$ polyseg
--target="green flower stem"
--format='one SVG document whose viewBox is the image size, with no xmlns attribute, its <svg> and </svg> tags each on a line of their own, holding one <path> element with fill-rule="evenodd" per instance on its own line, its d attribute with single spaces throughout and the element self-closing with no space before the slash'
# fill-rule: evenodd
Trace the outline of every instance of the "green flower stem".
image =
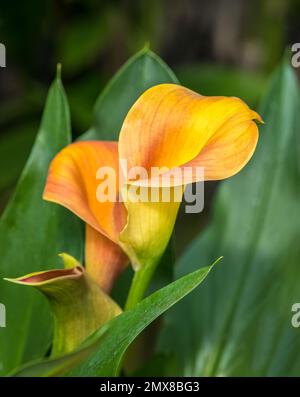
<svg viewBox="0 0 300 397">
<path fill-rule="evenodd" d="M 128 310 L 134 307 L 138 303 L 142 300 L 148 288 L 159 261 L 158 259 L 153 262 L 145 265 L 136 271 L 133 278 L 127 299 L 125 306 L 125 310 Z"/>
</svg>

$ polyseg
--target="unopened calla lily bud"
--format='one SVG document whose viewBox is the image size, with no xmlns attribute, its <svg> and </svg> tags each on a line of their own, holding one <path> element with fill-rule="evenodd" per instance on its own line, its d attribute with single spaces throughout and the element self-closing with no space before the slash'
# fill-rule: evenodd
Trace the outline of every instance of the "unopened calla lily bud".
<svg viewBox="0 0 300 397">
<path fill-rule="evenodd" d="M 33 273 L 19 278 L 6 280 L 29 287 L 34 287 L 46 296 L 50 304 L 54 319 L 54 331 L 52 349 L 52 356 L 56 356 L 73 351 L 82 342 L 102 325 L 121 313 L 121 309 L 99 286 L 87 273 L 79 264 L 75 259 L 68 255 L 62 253 L 62 257 L 66 268 Z"/>
</svg>

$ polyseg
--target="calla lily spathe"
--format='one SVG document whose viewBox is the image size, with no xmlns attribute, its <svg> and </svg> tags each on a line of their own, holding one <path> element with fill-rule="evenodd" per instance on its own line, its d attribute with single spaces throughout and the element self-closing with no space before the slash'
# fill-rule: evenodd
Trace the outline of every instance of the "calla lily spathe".
<svg viewBox="0 0 300 397">
<path fill-rule="evenodd" d="M 152 87 L 139 97 L 126 116 L 120 133 L 119 142 L 82 141 L 72 144 L 61 151 L 54 159 L 50 167 L 44 194 L 44 199 L 63 205 L 86 222 L 86 265 L 104 289 L 109 291 L 115 278 L 126 265 L 129 258 L 135 270 L 157 263 L 166 246 L 172 233 L 180 202 L 134 202 L 128 193 L 125 202 L 99 202 L 96 197 L 97 184 L 96 173 L 100 166 L 109 166 L 114 168 L 118 179 L 120 162 L 126 160 L 127 168 L 142 167 L 149 171 L 154 167 L 167 167 L 168 171 L 156 176 L 136 181 L 127 180 L 124 173 L 124 190 L 134 183 L 142 189 L 155 186 L 164 189 L 171 185 L 171 189 L 183 191 L 182 181 L 167 178 L 172 169 L 190 167 L 194 170 L 198 167 L 204 167 L 204 180 L 218 180 L 228 178 L 241 170 L 253 155 L 258 139 L 258 128 L 255 120 L 262 121 L 259 115 L 253 111 L 240 99 L 228 97 L 205 97 L 179 85 L 163 84 Z M 187 183 L 196 182 L 198 177 L 196 172 L 192 172 Z"/>
<path fill-rule="evenodd" d="M 72 351 L 76 348 L 89 336 L 95 331 L 113 318 L 119 315 L 122 311 L 118 305 L 104 292 L 77 260 L 68 254 L 63 253 L 59 255 L 63 261 L 64 269 L 56 269 L 32 273 L 18 278 L 10 279 L 5 280 L 27 287 L 34 288 L 44 294 L 48 301 L 52 311 L 54 323 L 52 347 L 50 356 L 55 357 Z"/>
<path fill-rule="evenodd" d="M 85 221 L 86 225 L 85 264 L 88 272 L 99 284 L 105 291 L 109 292 L 115 279 L 128 263 L 128 257 L 118 245 L 119 232 L 125 227 L 127 217 L 126 210 L 123 204 L 115 202 L 99 202 L 96 197 L 97 186 L 99 182 L 96 178 L 98 169 L 105 166 L 115 169 L 118 178 L 118 145 L 114 142 L 87 141 L 74 143 L 68 146 L 57 155 L 50 166 L 49 173 L 44 193 L 44 199 L 63 205 Z"/>
</svg>

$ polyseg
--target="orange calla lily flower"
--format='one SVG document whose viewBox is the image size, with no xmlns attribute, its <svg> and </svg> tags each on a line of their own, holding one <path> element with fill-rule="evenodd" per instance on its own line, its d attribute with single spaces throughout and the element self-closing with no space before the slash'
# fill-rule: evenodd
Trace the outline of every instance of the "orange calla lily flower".
<svg viewBox="0 0 300 397">
<path fill-rule="evenodd" d="M 128 263 L 128 257 L 118 245 L 118 235 L 126 223 L 126 210 L 122 203 L 108 202 L 98 203 L 96 193 L 98 181 L 96 175 L 99 168 L 105 166 L 112 167 L 118 174 L 118 145 L 114 142 L 105 142 L 89 141 L 87 142 L 79 142 L 69 145 L 58 154 L 51 163 L 43 198 L 64 206 L 73 212 L 79 217 L 86 222 L 85 265 L 90 276 L 94 278 L 105 291 L 110 291 L 115 279 Z"/>
<path fill-rule="evenodd" d="M 182 195 L 184 188 L 182 180 L 167 178 L 174 168 L 192 167 L 192 172 L 184 184 L 198 181 L 200 176 L 194 171 L 198 167 L 204 167 L 204 180 L 218 180 L 228 178 L 242 169 L 252 156 L 258 140 L 258 128 L 254 120 L 262 121 L 259 115 L 253 111 L 240 99 L 228 97 L 205 97 L 179 85 L 164 84 L 151 87 L 136 101 L 125 118 L 120 134 L 119 143 L 111 142 L 77 142 L 64 149 L 56 156 L 51 165 L 44 194 L 44 199 L 64 205 L 87 223 L 86 244 L 86 264 L 99 282 L 108 291 L 115 278 L 127 263 L 129 257 L 134 269 L 149 268 L 149 278 L 153 268 L 153 263 L 157 263 L 167 244 L 173 229 L 180 202 L 137 202 L 133 199 L 129 187 L 135 185 L 141 190 L 155 187 L 162 193 L 167 188 Z M 125 202 L 99 202 L 96 197 L 97 184 L 97 170 L 104 165 L 115 169 L 117 185 L 122 178 L 121 191 Z M 142 167 L 151 176 L 137 180 L 129 179 L 121 164 L 126 159 L 127 168 Z M 165 167 L 165 170 L 154 176 L 149 173 L 153 167 Z"/>
</svg>

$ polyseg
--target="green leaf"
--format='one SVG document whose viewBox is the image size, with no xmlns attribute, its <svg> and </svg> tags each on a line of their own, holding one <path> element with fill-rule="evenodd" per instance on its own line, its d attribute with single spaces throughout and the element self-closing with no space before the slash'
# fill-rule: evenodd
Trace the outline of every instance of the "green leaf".
<svg viewBox="0 0 300 397">
<path fill-rule="evenodd" d="M 49 315 L 49 310 L 44 299 L 35 291 L 30 291 L 19 286 L 13 286 L 3 280 L 4 277 L 17 277 L 26 273 L 48 269 L 59 265 L 58 253 L 65 251 L 80 259 L 81 253 L 81 242 L 79 224 L 73 215 L 66 210 L 53 204 L 42 201 L 42 196 L 49 163 L 56 153 L 70 142 L 70 121 L 68 105 L 60 79 L 58 77 L 51 87 L 48 96 L 40 128 L 33 149 L 18 183 L 16 190 L 0 221 L 0 250 L 1 254 L 0 267 L 0 302 L 6 306 L 6 328 L 0 328 L 0 373 L 4 374 L 24 362 L 42 356 L 49 347 L 52 326 Z"/>
<path fill-rule="evenodd" d="M 214 265 L 200 269 L 172 283 L 143 300 L 133 309 L 125 312 L 101 328 L 86 342 L 82 348 L 78 351 L 57 359 L 47 360 L 43 362 L 30 365 L 17 372 L 16 376 L 55 376 L 60 375 L 74 366 L 78 365 L 81 360 L 85 360 L 75 369 L 68 374 L 72 376 L 117 376 L 124 354 L 129 346 L 138 335 L 153 321 L 200 284 L 206 277 Z"/>
<path fill-rule="evenodd" d="M 297 79 L 289 65 L 284 63 L 274 76 L 260 110 L 266 125 L 260 128 L 260 138 L 257 150 L 249 165 L 237 176 L 223 183 L 217 196 L 211 225 L 203 235 L 199 236 L 180 260 L 177 275 L 191 270 L 196 262 L 206 263 L 215 255 L 224 254 L 224 265 L 216 269 L 209 282 L 200 290 L 191 295 L 167 315 L 166 325 L 157 350 L 168 355 L 178 367 L 170 374 L 218 376 L 298 376 L 300 371 L 300 344 L 299 331 L 291 326 L 292 305 L 300 300 L 300 244 L 300 176 L 299 147 L 300 103 Z"/>
<path fill-rule="evenodd" d="M 93 126 L 90 130 L 81 136 L 81 139 L 88 140 L 98 139 L 105 140 L 118 140 L 118 138 L 122 123 L 131 106 L 144 91 L 155 85 L 163 83 L 178 83 L 177 79 L 173 73 L 163 61 L 155 54 L 147 48 L 145 48 L 134 56 L 122 67 L 105 88 L 99 97 L 95 105 Z"/>
</svg>

